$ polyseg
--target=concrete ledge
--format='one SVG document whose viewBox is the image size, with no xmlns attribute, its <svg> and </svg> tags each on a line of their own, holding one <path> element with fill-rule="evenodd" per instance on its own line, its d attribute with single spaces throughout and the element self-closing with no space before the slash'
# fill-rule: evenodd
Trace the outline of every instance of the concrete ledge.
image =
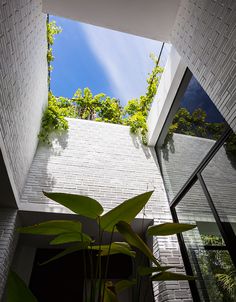
<svg viewBox="0 0 236 302">
<path fill-rule="evenodd" d="M 176 94 L 181 82 L 187 67 L 184 63 L 179 55 L 173 46 L 172 46 L 169 57 L 166 64 L 164 72 L 161 79 L 157 94 L 154 100 L 147 120 L 148 128 L 148 146 L 155 146 L 164 124 L 173 102 Z"/>
</svg>

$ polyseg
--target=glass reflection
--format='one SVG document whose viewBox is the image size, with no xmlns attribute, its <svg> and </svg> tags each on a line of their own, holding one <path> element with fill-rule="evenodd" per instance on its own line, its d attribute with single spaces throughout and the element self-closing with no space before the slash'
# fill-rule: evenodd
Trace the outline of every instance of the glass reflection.
<svg viewBox="0 0 236 302">
<path fill-rule="evenodd" d="M 232 229 L 236 234 L 236 135 L 232 134 L 227 140 L 207 166 L 202 173 L 205 182 L 214 204 L 216 208 L 222 222 L 226 223 L 230 223 Z"/>
<path fill-rule="evenodd" d="M 163 145 L 159 147 L 157 151 L 169 199 L 172 200 L 211 148 L 224 131 L 226 127 L 226 123 L 208 96 L 194 77 L 192 77 L 189 83 L 180 103 L 180 107 L 176 113 L 170 126 Z"/>
<path fill-rule="evenodd" d="M 228 302 L 235 301 L 236 294 L 235 270 L 216 223 L 209 207 L 205 196 L 199 183 L 197 182 L 190 190 L 176 207 L 176 211 L 178 216 L 179 222 L 186 223 L 196 224 L 197 228 L 183 233 L 184 240 L 187 248 L 190 261 L 194 272 L 198 276 L 196 281 L 200 296 L 202 301 L 217 301 L 221 302 L 230 301 Z"/>
</svg>

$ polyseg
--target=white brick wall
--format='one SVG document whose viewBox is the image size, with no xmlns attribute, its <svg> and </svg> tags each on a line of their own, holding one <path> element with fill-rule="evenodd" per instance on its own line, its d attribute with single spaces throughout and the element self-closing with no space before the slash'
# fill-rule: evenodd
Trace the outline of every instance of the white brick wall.
<svg viewBox="0 0 236 302">
<path fill-rule="evenodd" d="M 165 180 L 167 192 L 171 201 L 173 199 L 209 151 L 216 141 L 198 137 L 194 137 L 175 133 L 172 139 L 165 148 L 159 149 L 159 160 L 162 166 L 163 176 Z M 229 154 L 227 155 L 226 149 L 223 145 L 204 170 L 202 174 L 218 212 L 222 220 L 228 221 L 236 223 L 236 210 L 235 205 L 236 183 L 236 157 Z M 188 217 L 196 221 L 209 221 L 214 220 L 212 213 L 206 201 L 206 198 L 199 184 L 195 184 L 191 190 L 191 198 L 187 198 L 188 200 L 188 207 L 185 206 L 187 202 L 183 201 L 184 207 L 181 201 L 177 208 L 181 211 L 181 217 Z M 189 210 L 191 207 L 191 213 Z"/>
<path fill-rule="evenodd" d="M 16 223 L 17 211 L 13 209 L 1 209 L 0 212 L 0 302 L 1 300 L 6 282 L 11 259 L 13 255 L 16 241 L 15 240 L 16 235 L 15 231 Z"/>
<path fill-rule="evenodd" d="M 41 12 L 41 0 L 4 0 L 0 2 L 0 53 L 1 57 L 0 66 L 0 133 L 4 145 L 0 147 L 5 149 L 8 157 L 5 163 L 9 162 L 8 170 L 13 174 L 13 179 L 19 195 L 22 189 L 37 146 L 37 135 L 39 130 L 42 112 L 44 106 L 47 99 L 47 67 L 46 52 L 47 48 L 46 35 L 46 15 Z"/>
<path fill-rule="evenodd" d="M 0 3 L 0 54 L 1 58 L 0 63 L 0 146 L 6 166 L 16 198 L 17 199 L 23 188 L 37 145 L 37 137 L 43 108 L 47 100 L 47 66 L 46 53 L 47 49 L 46 34 L 46 15 L 41 13 L 41 0 L 2 0 Z M 16 210 L 6 209 L 0 208 L 0 301 L 2 296 L 12 255 L 14 251 L 14 242 L 16 218 Z"/>
<path fill-rule="evenodd" d="M 42 190 L 69 192 L 80 194 L 88 195 L 97 199 L 102 202 L 105 210 L 111 209 L 122 201 L 132 196 L 145 192 L 148 186 L 150 191 L 156 185 L 157 191 L 152 198 L 152 200 L 146 210 L 147 216 L 154 217 L 155 213 L 160 210 L 164 197 L 164 202 L 166 201 L 165 192 L 156 159 L 153 155 L 153 149 L 145 147 L 134 137 L 130 135 L 129 127 L 117 125 L 74 119 L 69 119 L 69 131 L 65 134 L 59 137 L 59 141 L 54 141 L 52 149 L 46 146 L 39 146 L 31 167 L 27 181 L 21 199 L 21 203 L 40 204 L 50 203 L 50 201 L 43 196 Z M 169 212 L 167 208 L 166 213 L 169 218 Z"/>
<path fill-rule="evenodd" d="M 219 110 L 234 130 L 236 132 L 236 43 L 236 1 L 232 0 L 182 0 L 172 35 L 171 42 L 177 50 L 194 75 L 216 105 Z"/>
<path fill-rule="evenodd" d="M 43 146 L 39 147 L 33 161 L 25 187 L 22 195 L 20 207 L 22 209 L 56 212 L 60 213 L 64 211 L 62 207 L 50 201 L 43 196 L 42 191 L 66 192 L 87 195 L 96 199 L 103 204 L 105 210 L 110 209 L 127 199 L 133 196 L 155 188 L 155 191 L 145 210 L 146 218 L 154 218 L 156 222 L 171 221 L 169 207 L 159 168 L 153 148 L 144 147 L 135 136 L 130 135 L 129 127 L 83 120 L 69 119 L 69 132 L 58 137 L 58 141 L 54 141 L 53 148 Z M 159 238 L 155 243 L 154 250 L 164 263 L 182 263 L 176 237 L 168 238 Z M 156 301 L 174 301 L 182 294 L 187 299 L 189 295 L 188 284 L 174 282 L 170 284 L 154 284 L 154 290 Z"/>
</svg>

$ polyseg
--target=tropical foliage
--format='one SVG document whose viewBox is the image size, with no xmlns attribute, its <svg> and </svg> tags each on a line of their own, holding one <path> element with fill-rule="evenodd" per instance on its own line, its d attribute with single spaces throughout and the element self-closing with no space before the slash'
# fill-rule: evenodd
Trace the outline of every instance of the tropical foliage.
<svg viewBox="0 0 236 302">
<path fill-rule="evenodd" d="M 38 136 L 40 141 L 50 144 L 49 134 L 53 131 L 60 131 L 68 129 L 68 123 L 66 119 L 65 120 L 65 116 L 69 116 L 71 113 L 71 107 L 61 107 L 60 104 L 54 95 L 50 92 L 49 91 L 48 98 L 48 105 L 43 114 L 42 120 L 41 123 L 41 128 L 40 132 Z"/>
<path fill-rule="evenodd" d="M 72 108 L 69 106 L 64 106 L 66 102 L 65 98 L 59 98 L 59 100 L 53 95 L 51 91 L 48 91 L 48 103 L 46 108 L 44 111 L 41 122 L 41 127 L 40 131 L 38 135 L 39 141 L 46 143 L 50 145 L 51 143 L 49 138 L 49 134 L 53 131 L 60 131 L 68 129 L 68 123 L 65 117 L 69 116 L 73 116 L 72 112 Z M 55 21 L 47 22 L 47 36 L 48 48 L 47 52 L 48 70 L 48 83 L 50 87 L 50 73 L 53 69 L 51 63 L 54 59 L 52 46 L 55 40 L 55 35 L 61 33 L 62 29 L 56 25 Z M 69 104 L 69 99 L 68 102 Z"/>
<path fill-rule="evenodd" d="M 160 67 L 158 58 L 156 58 L 154 54 L 149 55 L 154 62 L 154 67 L 152 71 L 147 80 L 147 87 L 146 94 L 139 97 L 139 99 L 134 99 L 130 100 L 124 108 L 124 114 L 128 116 L 125 120 L 125 124 L 129 125 L 131 132 L 137 134 L 141 135 L 143 143 L 147 145 L 147 132 L 148 130 L 146 120 L 152 103 L 156 94 L 159 83 L 160 75 L 163 71 L 163 68 Z"/>
<path fill-rule="evenodd" d="M 119 100 L 114 98 L 106 97 L 105 99 L 101 101 L 99 108 L 98 106 L 97 117 L 94 119 L 97 121 L 101 121 L 116 124 L 123 124 L 123 116 L 122 107 L 120 104 Z"/>
<path fill-rule="evenodd" d="M 236 271 L 231 259 L 227 250 L 220 249 L 224 246 L 224 242 L 222 238 L 215 235 L 202 235 L 201 237 L 203 242 L 205 246 L 212 246 L 212 249 L 208 250 L 199 250 L 198 254 L 199 263 L 202 273 L 203 277 L 206 282 L 207 290 L 209 295 L 211 299 L 215 301 L 232 302 L 236 300 Z"/>
<path fill-rule="evenodd" d="M 129 100 L 126 106 L 123 109 L 118 99 L 109 97 L 103 93 L 93 95 L 92 91 L 87 87 L 82 90 L 79 87 L 71 99 L 63 97 L 57 97 L 53 95 L 51 91 L 49 92 L 48 107 L 45 111 L 42 121 L 41 131 L 39 135 L 40 141 L 50 143 L 49 136 L 50 132 L 57 130 L 59 125 L 60 130 L 65 130 L 69 127 L 65 117 L 69 117 L 92 120 L 117 124 L 122 124 L 130 126 L 131 132 L 140 136 L 141 136 L 143 144 L 147 144 L 147 125 L 146 121 L 151 104 L 155 96 L 159 82 L 159 77 L 163 70 L 158 64 L 159 62 L 155 55 L 151 54 L 151 57 L 154 62 L 154 67 L 147 80 L 147 90 L 145 95 L 139 96 L 141 98 Z M 50 83 L 50 72 L 52 71 L 52 67 L 51 63 L 54 59 L 52 45 L 54 44 L 55 36 L 63 30 L 57 26 L 55 21 L 47 22 L 47 31 L 48 49 L 47 56 L 49 72 L 49 85 Z M 54 111 L 53 115 L 48 116 L 48 111 Z M 58 103 L 53 102 L 53 108 L 51 107 L 52 103 L 52 99 Z M 53 117 L 55 117 L 55 121 L 53 121 Z M 61 110 L 62 108 L 67 110 Z"/>
<path fill-rule="evenodd" d="M 92 234 L 85 234 L 83 230 L 83 224 L 76 218 L 73 220 L 59 220 L 47 221 L 31 226 L 19 228 L 19 232 L 27 234 L 54 236 L 50 243 L 52 245 L 70 244 L 65 250 L 46 262 L 45 264 L 77 251 L 83 250 L 96 252 L 97 260 L 94 264 L 93 258 L 90 259 L 91 267 L 90 271 L 94 273 L 89 280 L 92 288 L 90 292 L 85 291 L 85 301 L 96 302 L 118 302 L 118 294 L 122 291 L 130 287 L 137 286 L 137 273 L 141 279 L 149 275 L 151 281 L 193 280 L 195 277 L 168 271 L 171 269 L 178 269 L 173 266 L 166 266 L 160 263 L 149 247 L 137 233 L 131 228 L 131 223 L 136 216 L 145 207 L 153 192 L 151 191 L 139 195 L 125 201 L 116 207 L 104 214 L 104 210 L 101 204 L 97 201 L 89 197 L 71 194 L 59 193 L 48 193 L 44 192 L 44 195 L 69 209 L 77 215 L 83 216 L 94 220 L 97 225 L 99 237 L 96 241 L 92 238 Z M 136 265 L 133 267 L 138 270 L 131 279 L 123 280 L 119 280 L 115 283 L 107 278 L 107 273 L 109 265 L 109 256 L 114 254 L 125 254 L 132 258 Z M 147 236 L 167 236 L 193 229 L 195 225 L 168 223 L 155 226 L 150 226 L 147 232 Z M 137 252 L 143 254 L 149 261 L 151 266 L 138 266 L 138 262 L 135 262 Z M 125 242 L 114 242 L 113 238 L 114 232 L 119 232 L 122 236 Z M 110 233 L 110 244 L 103 244 L 104 233 Z M 101 259 L 106 255 L 106 270 L 102 272 Z M 14 295 L 10 295 L 8 302 L 16 302 Z M 9 281 L 8 293 L 15 289 Z M 22 292 L 22 280 L 19 285 Z M 136 296 L 135 301 L 140 301 Z M 23 292 L 23 297 L 27 295 Z M 36 301 L 34 299 L 26 301 Z"/>
<path fill-rule="evenodd" d="M 47 22 L 47 38 L 48 46 L 47 57 L 49 68 L 49 70 L 52 70 L 52 66 L 50 64 L 54 59 L 53 53 L 52 46 L 54 43 L 55 39 L 55 35 L 60 34 L 62 30 L 61 28 L 57 26 L 55 21 L 50 21 L 52 22 Z"/>
</svg>

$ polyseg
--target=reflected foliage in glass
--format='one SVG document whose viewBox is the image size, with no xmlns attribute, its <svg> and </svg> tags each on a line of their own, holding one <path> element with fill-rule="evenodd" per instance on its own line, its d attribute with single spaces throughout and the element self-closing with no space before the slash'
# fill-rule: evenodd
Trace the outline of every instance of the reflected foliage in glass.
<svg viewBox="0 0 236 302">
<path fill-rule="evenodd" d="M 157 147 L 157 150 L 167 191 L 170 201 L 173 199 L 215 143 L 221 136 L 224 132 L 227 126 L 226 122 L 213 103 L 196 80 L 194 77 L 192 77 L 180 102 L 179 108 L 175 114 L 170 125 L 162 146 Z"/>
</svg>

